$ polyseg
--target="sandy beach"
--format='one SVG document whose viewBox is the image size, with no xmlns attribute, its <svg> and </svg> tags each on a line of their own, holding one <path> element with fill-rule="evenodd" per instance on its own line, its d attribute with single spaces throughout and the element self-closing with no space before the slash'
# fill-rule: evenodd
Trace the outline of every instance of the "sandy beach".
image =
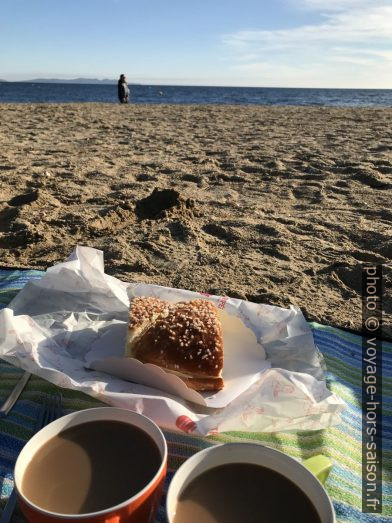
<svg viewBox="0 0 392 523">
<path fill-rule="evenodd" d="M 361 263 L 392 263 L 392 109 L 308 107 L 136 105 L 92 104 L 34 105 L 2 104 L 0 110 L 0 268 L 46 268 L 66 258 L 78 243 L 103 250 L 106 271 L 125 281 L 140 281 L 218 294 L 286 307 L 291 304 L 301 307 L 307 319 L 360 331 L 361 327 Z M 384 268 L 385 337 L 392 338 L 392 265 Z"/>
</svg>

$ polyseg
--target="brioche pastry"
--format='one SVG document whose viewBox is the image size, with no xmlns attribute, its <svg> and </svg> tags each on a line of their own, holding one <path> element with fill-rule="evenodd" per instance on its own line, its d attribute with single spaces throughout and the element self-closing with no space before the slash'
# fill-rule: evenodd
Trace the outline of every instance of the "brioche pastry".
<svg viewBox="0 0 392 523">
<path fill-rule="evenodd" d="M 221 376 L 223 365 L 223 345 L 222 330 L 216 307 L 209 301 L 200 299 L 172 304 L 162 299 L 142 296 L 133 298 L 130 305 L 127 341 L 125 355 L 139 360 L 144 363 L 149 363 L 157 365 L 166 371 L 174 374 L 181 378 L 189 388 L 200 391 L 217 391 L 223 388 L 224 384 Z"/>
</svg>

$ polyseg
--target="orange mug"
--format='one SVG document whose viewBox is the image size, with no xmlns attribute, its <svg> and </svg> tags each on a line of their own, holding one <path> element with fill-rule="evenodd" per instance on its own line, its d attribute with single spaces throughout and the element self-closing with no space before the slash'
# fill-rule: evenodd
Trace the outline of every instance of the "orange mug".
<svg viewBox="0 0 392 523">
<path fill-rule="evenodd" d="M 84 523 L 119 523 L 123 522 L 136 523 L 148 523 L 153 521 L 162 495 L 167 466 L 167 445 L 163 433 L 153 421 L 142 415 L 126 409 L 107 407 L 102 407 L 75 412 L 58 419 L 46 426 L 31 438 L 22 450 L 15 465 L 15 483 L 20 507 L 27 520 L 32 523 L 64 523 L 68 521 Z M 158 448 L 161 459 L 159 468 L 153 477 L 144 488 L 131 497 L 116 505 L 94 512 L 78 514 L 64 514 L 51 511 L 38 506 L 28 499 L 23 490 L 23 476 L 29 463 L 40 448 L 51 439 L 66 429 L 93 421 L 117 421 L 129 424 L 142 430 L 150 436 Z"/>
</svg>

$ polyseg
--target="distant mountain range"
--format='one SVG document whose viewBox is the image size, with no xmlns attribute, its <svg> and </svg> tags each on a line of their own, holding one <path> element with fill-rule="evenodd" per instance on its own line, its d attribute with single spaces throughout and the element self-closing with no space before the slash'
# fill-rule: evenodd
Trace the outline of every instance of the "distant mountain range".
<svg viewBox="0 0 392 523">
<path fill-rule="evenodd" d="M 117 80 L 111 79 L 104 79 L 100 80 L 95 78 L 81 78 L 67 79 L 45 78 L 35 78 L 37 79 L 25 80 L 21 83 L 50 83 L 73 84 L 111 84 L 109 85 L 117 84 Z M 8 81 L 0 79 L 0 83 L 3 82 L 8 82 Z M 131 85 L 138 85 L 136 84 L 128 83 Z"/>
<path fill-rule="evenodd" d="M 30 83 L 61 83 L 84 84 L 113 84 L 117 83 L 117 80 L 107 79 L 103 79 L 101 80 L 93 78 L 81 78 L 67 79 L 45 78 L 38 78 L 24 81 Z"/>
</svg>

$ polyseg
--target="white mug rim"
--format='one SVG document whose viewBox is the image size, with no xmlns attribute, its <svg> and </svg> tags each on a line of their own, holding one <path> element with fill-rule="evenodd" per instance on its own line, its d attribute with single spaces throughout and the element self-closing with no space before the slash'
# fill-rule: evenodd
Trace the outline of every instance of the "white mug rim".
<svg viewBox="0 0 392 523">
<path fill-rule="evenodd" d="M 204 449 L 196 453 L 187 459 L 176 471 L 169 485 L 166 498 L 166 514 L 168 523 L 173 523 L 174 515 L 170 510 L 172 504 L 175 506 L 179 495 L 181 492 L 182 486 L 191 473 L 192 469 L 190 468 L 193 462 L 195 467 L 203 458 L 209 457 L 208 455 L 222 447 L 230 447 L 233 449 L 237 447 L 253 449 L 257 446 L 263 448 L 265 452 L 278 455 L 289 463 L 304 475 L 309 481 L 313 483 L 316 487 L 328 506 L 330 519 L 328 523 L 336 523 L 336 516 L 332 502 L 330 497 L 322 484 L 315 475 L 306 468 L 301 462 L 281 451 L 267 446 L 261 443 L 255 442 L 234 442 L 232 443 L 220 443 Z M 173 493 L 177 487 L 175 479 L 181 476 L 183 472 L 186 476 L 178 487 L 178 491 L 174 494 Z M 194 477 L 197 477 L 207 471 L 220 465 L 218 463 L 207 467 Z M 311 496 L 306 492 L 303 493 L 316 505 Z M 322 516 L 316 506 L 315 507 L 318 515 L 323 523 Z M 184 472 L 187 468 L 191 469 L 185 474 Z M 234 458 L 233 463 L 237 463 Z M 277 468 L 276 471 L 279 472 L 279 468 Z M 171 498 L 175 495 L 174 500 Z"/>
</svg>

